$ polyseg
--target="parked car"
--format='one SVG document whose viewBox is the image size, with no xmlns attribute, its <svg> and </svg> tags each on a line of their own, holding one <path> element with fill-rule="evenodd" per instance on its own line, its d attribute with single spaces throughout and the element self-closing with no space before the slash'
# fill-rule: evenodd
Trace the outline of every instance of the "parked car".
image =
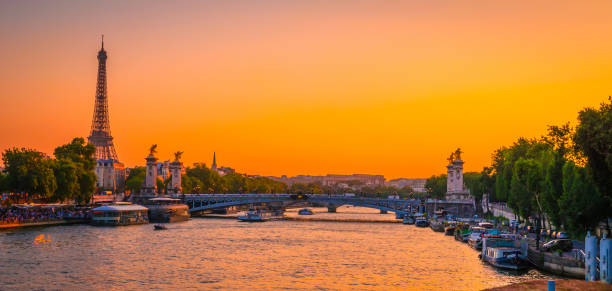
<svg viewBox="0 0 612 291">
<path fill-rule="evenodd" d="M 569 239 L 569 235 L 565 232 L 558 232 L 557 235 L 557 239 Z"/>
<path fill-rule="evenodd" d="M 571 240 L 569 239 L 556 239 L 551 241 L 544 244 L 541 248 L 542 251 L 551 251 L 549 252 L 558 251 L 567 252 L 572 250 L 573 248 L 573 244 Z"/>
</svg>

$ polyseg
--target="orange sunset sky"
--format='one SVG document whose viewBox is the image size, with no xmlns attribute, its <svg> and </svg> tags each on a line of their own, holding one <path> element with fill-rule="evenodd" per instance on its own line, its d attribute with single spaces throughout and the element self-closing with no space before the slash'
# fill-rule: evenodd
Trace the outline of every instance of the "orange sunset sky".
<svg viewBox="0 0 612 291">
<path fill-rule="evenodd" d="M 448 1 L 223 1 L 1 1 L 0 11 L 0 148 L 31 147 L 47 153 L 76 136 L 88 137 L 93 111 L 100 34 L 104 34 L 108 60 L 108 86 L 111 129 L 119 159 L 130 167 L 143 164 L 150 145 L 157 143 L 160 160 L 170 159 L 172 151 L 183 150 L 184 163 L 211 162 L 215 150 L 219 164 L 247 174 L 275 175 L 363 173 L 382 174 L 387 178 L 424 177 L 444 172 L 448 153 L 461 146 L 466 169 L 478 171 L 489 164 L 492 151 L 521 137 L 537 137 L 546 132 L 546 125 L 576 122 L 577 112 L 585 106 L 596 106 L 612 94 L 612 1 Z"/>
</svg>

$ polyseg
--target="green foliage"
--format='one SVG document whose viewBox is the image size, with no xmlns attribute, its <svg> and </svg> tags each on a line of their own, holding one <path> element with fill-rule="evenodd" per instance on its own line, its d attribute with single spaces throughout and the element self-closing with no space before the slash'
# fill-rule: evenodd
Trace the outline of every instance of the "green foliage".
<svg viewBox="0 0 612 291">
<path fill-rule="evenodd" d="M 84 171 L 79 176 L 79 188 L 80 190 L 73 198 L 77 204 L 83 204 L 91 201 L 92 194 L 96 187 L 97 176 L 96 176 L 95 172 L 91 171 Z"/>
<path fill-rule="evenodd" d="M 541 165 L 534 159 L 528 159 L 520 158 L 514 166 L 513 176 L 511 180 L 510 195 L 508 202 L 511 207 L 523 218 L 527 218 L 531 216 L 539 210 L 538 203 L 538 197 L 542 190 L 543 181 Z"/>
<path fill-rule="evenodd" d="M 447 187 L 447 178 L 446 174 L 442 174 L 438 176 L 433 176 L 427 179 L 425 186 L 428 192 L 428 196 L 432 198 L 439 199 L 444 199 L 446 193 Z"/>
<path fill-rule="evenodd" d="M 139 193 L 140 189 L 141 188 L 143 184 L 145 179 L 146 171 L 145 167 L 136 167 L 131 170 L 126 180 L 126 189 L 131 191 L 133 193 Z"/>
<path fill-rule="evenodd" d="M 482 181 L 483 180 L 481 172 L 466 172 L 463 176 L 463 180 L 466 187 L 470 190 L 470 194 L 478 201 L 481 201 L 484 194 L 486 190 L 486 188 Z"/>
<path fill-rule="evenodd" d="M 73 162 L 69 160 L 57 160 L 54 166 L 54 173 L 57 184 L 57 188 L 54 194 L 51 198 L 51 200 L 60 201 L 62 202 L 68 199 L 74 199 L 75 194 L 79 192 L 80 185 L 79 184 L 79 170 L 77 165 Z"/>
<path fill-rule="evenodd" d="M 235 193 L 239 194 L 244 193 L 257 193 L 262 194 L 287 193 L 287 186 L 283 183 L 272 180 L 268 178 L 260 177 L 251 178 L 237 173 L 229 173 L 221 177 L 217 172 L 207 168 L 205 164 L 197 162 L 194 166 L 186 169 L 186 174 L 182 175 L 182 187 L 184 193 Z"/>
<path fill-rule="evenodd" d="M 578 118 L 579 122 L 574 137 L 574 141 L 578 150 L 586 157 L 587 161 L 586 165 L 598 191 L 606 201 L 607 206 L 610 214 L 612 202 L 612 97 L 610 97 L 608 103 L 602 103 L 599 109 L 587 108 L 579 112 Z"/>
<path fill-rule="evenodd" d="M 96 163 L 94 159 L 95 147 L 87 144 L 83 138 L 74 138 L 70 143 L 57 147 L 54 152 L 56 158 L 52 159 L 40 152 L 29 149 L 7 149 L 3 154 L 3 160 L 7 174 L 2 183 L 5 191 L 28 193 L 30 198 L 35 198 L 53 202 L 60 201 L 74 200 L 78 203 L 85 203 L 89 201 L 95 188 L 96 178 L 94 170 Z"/>
<path fill-rule="evenodd" d="M 6 176 L 1 170 L 0 173 L 0 193 L 4 191 L 5 191 L 9 190 L 7 174 Z"/>
<path fill-rule="evenodd" d="M 612 211 L 611 204 L 612 196 L 612 97 L 609 103 L 603 103 L 599 109 L 586 108 L 579 113 L 579 124 L 575 130 L 568 124 L 557 126 L 549 126 L 547 134 L 540 139 L 527 139 L 521 138 L 510 147 L 502 147 L 493 154 L 493 162 L 490 170 L 483 170 L 484 185 L 494 180 L 494 187 L 485 186 L 489 191 L 494 189 L 496 198 L 501 201 L 507 201 L 510 207 L 523 218 L 533 217 L 544 213 L 555 227 L 565 229 L 575 237 L 583 236 L 586 230 L 595 226 L 599 222 L 606 219 Z"/>
<path fill-rule="evenodd" d="M 582 237 L 588 229 L 596 224 L 608 215 L 606 202 L 604 198 L 600 196 L 594 185 L 590 180 L 590 176 L 587 173 L 587 169 L 575 165 L 572 161 L 567 161 L 563 168 L 563 179 L 562 194 L 558 202 L 560 215 L 565 218 L 565 229 L 574 237 Z"/>
<path fill-rule="evenodd" d="M 58 147 L 53 151 L 56 158 L 54 172 L 55 170 L 58 189 L 53 197 L 55 201 L 64 201 L 68 199 L 73 199 L 76 203 L 81 204 L 86 203 L 90 200 L 95 189 L 96 180 L 95 167 L 96 162 L 94 158 L 95 148 L 93 145 L 87 144 L 83 138 L 75 138 L 69 143 Z"/>
<path fill-rule="evenodd" d="M 68 160 L 78 164 L 83 169 L 87 171 L 95 171 L 96 160 L 94 158 L 95 151 L 95 147 L 91 144 L 87 144 L 83 138 L 74 138 L 71 143 L 60 146 L 55 149 L 54 152 L 56 159 L 61 160 Z"/>
<path fill-rule="evenodd" d="M 359 189 L 354 191 L 357 196 L 364 197 L 386 198 L 389 196 L 394 195 L 398 195 L 399 197 L 404 199 L 409 198 L 414 198 L 414 193 L 413 189 L 408 186 L 399 189 L 395 187 L 389 186 L 378 186 L 374 187 L 363 187 Z"/>
<path fill-rule="evenodd" d="M 34 198 L 39 198 L 46 199 L 51 198 L 57 187 L 53 169 L 53 160 L 45 156 L 45 154 L 31 149 L 23 148 L 14 148 L 5 150 L 2 157 L 6 172 L 8 176 L 7 179 L 8 190 L 14 192 L 21 192 L 30 194 Z"/>
</svg>

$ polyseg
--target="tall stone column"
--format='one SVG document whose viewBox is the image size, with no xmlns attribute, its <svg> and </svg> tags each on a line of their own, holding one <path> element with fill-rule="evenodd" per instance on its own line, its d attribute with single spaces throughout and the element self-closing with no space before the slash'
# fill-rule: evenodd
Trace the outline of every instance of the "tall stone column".
<svg viewBox="0 0 612 291">
<path fill-rule="evenodd" d="M 176 160 L 174 162 L 170 163 L 171 181 L 168 191 L 169 194 L 178 194 L 182 193 L 181 180 L 181 174 L 182 164 L 180 161 Z"/>
<path fill-rule="evenodd" d="M 151 155 L 146 158 L 146 173 L 144 186 L 141 190 L 141 194 L 146 195 L 155 195 L 157 191 L 157 158 Z"/>
</svg>

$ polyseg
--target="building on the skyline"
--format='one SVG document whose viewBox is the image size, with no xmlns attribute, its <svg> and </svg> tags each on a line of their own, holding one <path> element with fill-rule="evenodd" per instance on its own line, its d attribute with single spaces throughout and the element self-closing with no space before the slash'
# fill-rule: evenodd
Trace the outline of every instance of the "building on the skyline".
<svg viewBox="0 0 612 291">
<path fill-rule="evenodd" d="M 212 163 L 211 170 L 216 172 L 220 175 L 223 176 L 230 173 L 235 173 L 235 169 L 234 169 L 230 167 L 225 167 L 223 166 L 219 167 L 217 166 L 216 157 L 216 152 L 213 152 L 213 159 Z"/>
<path fill-rule="evenodd" d="M 324 176 L 300 175 L 292 177 L 288 177 L 284 175 L 280 177 L 272 176 L 268 176 L 270 179 L 287 184 L 289 186 L 296 183 L 301 183 L 305 184 L 312 183 L 316 183 L 325 186 L 335 187 L 346 186 L 353 188 L 370 187 L 383 186 L 385 182 L 385 177 L 382 175 L 358 174 L 346 175 L 328 174 Z"/>
<path fill-rule="evenodd" d="M 213 159 L 212 163 L 211 170 L 215 171 L 217 170 L 216 157 L 216 152 L 213 152 Z"/>
<path fill-rule="evenodd" d="M 413 179 L 403 178 L 400 178 L 391 180 L 385 182 L 385 185 L 401 189 L 407 186 L 411 188 L 414 192 L 421 193 L 426 193 L 425 182 L 426 184 L 427 179 Z"/>
<path fill-rule="evenodd" d="M 171 161 L 167 160 L 163 162 L 157 162 L 156 166 L 157 170 L 157 176 L 160 178 L 164 181 L 170 177 L 170 162 Z"/>
<path fill-rule="evenodd" d="M 109 190 L 115 192 L 123 192 L 124 188 L 126 174 L 125 167 L 118 159 L 114 146 L 113 139 L 110 129 L 108 110 L 106 64 L 107 54 L 104 48 L 104 43 L 102 37 L 102 46 L 97 56 L 98 62 L 98 67 L 96 91 L 94 112 L 92 121 L 91 130 L 88 140 L 89 144 L 94 145 L 96 149 L 95 156 L 97 162 L 96 166 L 97 184 L 98 189 L 103 190 Z"/>
</svg>

